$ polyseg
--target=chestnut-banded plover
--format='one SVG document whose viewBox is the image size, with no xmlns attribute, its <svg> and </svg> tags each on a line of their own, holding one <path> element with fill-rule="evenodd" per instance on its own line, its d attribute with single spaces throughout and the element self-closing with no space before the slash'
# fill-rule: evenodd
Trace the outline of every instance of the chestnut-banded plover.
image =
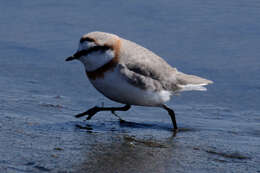
<svg viewBox="0 0 260 173">
<path fill-rule="evenodd" d="M 102 32 L 91 32 L 82 36 L 79 43 L 79 47 L 76 53 L 66 59 L 66 61 L 77 60 L 81 61 L 85 68 L 86 74 L 94 87 L 106 97 L 114 101 L 124 104 L 126 105 L 122 107 L 100 107 L 96 106 L 82 113 L 76 115 L 76 117 L 81 117 L 85 115 L 88 115 L 87 119 L 91 119 L 93 115 L 100 111 L 112 111 L 113 114 L 116 111 L 126 111 L 130 109 L 131 105 L 142 106 L 160 107 L 166 110 L 170 116 L 175 130 L 177 129 L 177 125 L 174 111 L 165 105 L 166 102 L 170 100 L 171 96 L 177 93 L 184 91 L 197 90 L 202 91 L 206 91 L 205 85 L 213 83 L 212 81 L 193 75 L 185 74 L 172 67 L 163 59 L 151 51 L 133 42 L 120 37 L 114 34 Z"/>
</svg>

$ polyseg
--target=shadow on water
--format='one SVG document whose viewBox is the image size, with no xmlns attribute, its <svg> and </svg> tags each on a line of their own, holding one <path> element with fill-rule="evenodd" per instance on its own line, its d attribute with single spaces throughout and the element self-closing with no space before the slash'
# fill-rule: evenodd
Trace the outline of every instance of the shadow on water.
<svg viewBox="0 0 260 173">
<path fill-rule="evenodd" d="M 119 122 L 120 127 L 136 128 L 145 129 L 154 129 L 161 130 L 172 131 L 172 128 L 157 124 L 152 123 L 154 124 L 143 123 L 133 122 L 129 121 L 121 120 Z"/>
<path fill-rule="evenodd" d="M 179 132 L 185 132 L 196 131 L 196 129 L 183 127 L 178 129 L 177 131 L 174 131 L 173 128 L 160 123 L 144 123 L 134 122 L 123 120 L 118 120 L 120 121 L 114 121 L 110 122 L 110 124 L 106 125 L 103 122 L 101 126 L 97 125 L 99 124 L 77 124 L 75 125 L 76 127 L 77 128 L 85 130 L 90 133 L 96 130 L 98 131 L 101 130 L 105 130 L 106 128 L 106 126 L 110 126 L 111 124 L 111 122 L 114 125 L 120 124 L 116 128 L 120 128 L 123 129 L 127 128 L 132 129 L 142 129 L 153 130 L 164 131 L 168 131 L 176 135 Z M 114 127 L 110 129 L 111 131 L 118 131 L 119 129 L 118 130 L 113 126 Z"/>
</svg>

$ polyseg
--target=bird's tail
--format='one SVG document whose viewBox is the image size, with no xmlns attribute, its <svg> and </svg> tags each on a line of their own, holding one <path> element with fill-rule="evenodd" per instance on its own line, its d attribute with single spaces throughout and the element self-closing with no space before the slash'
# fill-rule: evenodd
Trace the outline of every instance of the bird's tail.
<svg viewBox="0 0 260 173">
<path fill-rule="evenodd" d="M 208 90 L 203 86 L 214 83 L 213 82 L 213 81 L 199 77 L 198 76 L 185 74 L 179 71 L 176 77 L 179 89 L 179 91 L 189 91 L 193 90 L 204 91 Z"/>
</svg>

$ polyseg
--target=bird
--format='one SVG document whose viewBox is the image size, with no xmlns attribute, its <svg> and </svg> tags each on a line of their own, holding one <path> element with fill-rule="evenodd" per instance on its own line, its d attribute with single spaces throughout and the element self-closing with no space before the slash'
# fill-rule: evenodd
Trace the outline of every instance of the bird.
<svg viewBox="0 0 260 173">
<path fill-rule="evenodd" d="M 198 90 L 203 91 L 208 90 L 203 86 L 213 83 L 212 81 L 198 76 L 186 74 L 169 65 L 164 59 L 146 48 L 132 41 L 123 38 L 111 33 L 97 31 L 93 31 L 82 36 L 79 41 L 79 46 L 75 54 L 65 59 L 67 61 L 78 60 L 84 65 L 86 75 L 93 86 L 97 90 L 111 100 L 125 105 L 121 107 L 101 107 L 95 106 L 84 112 L 74 115 L 78 118 L 86 115 L 88 121 L 97 113 L 101 111 L 111 111 L 113 114 L 116 111 L 127 111 L 133 106 L 137 106 L 156 107 L 161 108 L 167 111 L 171 118 L 174 131 L 178 130 L 175 114 L 174 110 L 167 106 L 166 104 L 172 97 L 172 96 L 184 91 Z"/>
</svg>

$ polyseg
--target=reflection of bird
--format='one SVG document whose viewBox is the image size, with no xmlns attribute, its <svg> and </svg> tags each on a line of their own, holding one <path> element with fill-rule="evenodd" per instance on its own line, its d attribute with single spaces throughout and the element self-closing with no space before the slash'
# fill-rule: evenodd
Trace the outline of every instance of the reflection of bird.
<svg viewBox="0 0 260 173">
<path fill-rule="evenodd" d="M 114 101 L 125 104 L 125 107 L 94 107 L 83 113 L 76 115 L 77 118 L 88 114 L 88 120 L 96 113 L 100 111 L 122 111 L 127 111 L 131 105 L 161 107 L 168 111 L 168 112 L 171 117 L 174 129 L 177 129 L 174 111 L 166 106 L 165 102 L 169 101 L 172 94 L 189 90 L 207 90 L 202 86 L 212 83 L 212 81 L 195 76 L 185 74 L 172 67 L 160 57 L 147 49 L 135 43 L 117 36 L 113 34 L 101 32 L 92 32 L 83 36 L 80 40 L 78 51 L 72 56 L 67 58 L 66 61 L 77 59 L 84 64 L 87 76 L 96 89 L 105 96 Z"/>
</svg>

